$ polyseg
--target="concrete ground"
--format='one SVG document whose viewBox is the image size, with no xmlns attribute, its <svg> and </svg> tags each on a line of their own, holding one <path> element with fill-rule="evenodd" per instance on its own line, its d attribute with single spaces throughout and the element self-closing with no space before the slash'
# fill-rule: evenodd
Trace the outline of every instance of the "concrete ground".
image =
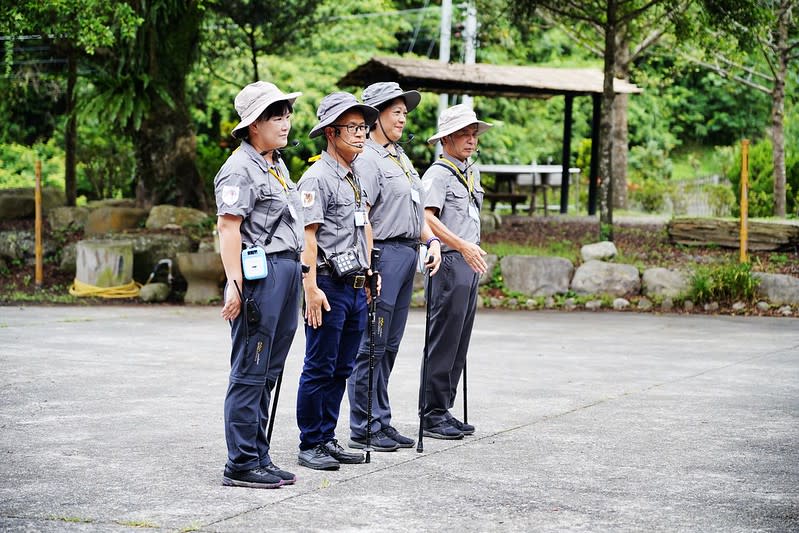
<svg viewBox="0 0 799 533">
<path fill-rule="evenodd" d="M 273 460 L 300 476 L 296 485 L 271 491 L 225 487 L 220 484 L 225 455 L 222 414 L 228 364 L 228 327 L 212 307 L 105 306 L 101 307 L 0 307 L 0 531 L 223 531 L 799 531 L 799 321 L 792 319 L 636 314 L 479 311 L 468 368 L 468 420 L 477 426 L 477 434 L 460 441 L 425 440 L 424 454 L 411 449 L 373 454 L 371 464 L 342 466 L 339 472 L 315 472 L 296 465 L 298 434 L 293 414 L 304 343 L 299 330 L 287 364 L 273 443 Z M 414 310 L 390 387 L 397 428 L 415 435 L 417 390 L 424 331 L 424 313 Z M 347 415 L 342 416 L 338 437 L 347 442 Z"/>
</svg>

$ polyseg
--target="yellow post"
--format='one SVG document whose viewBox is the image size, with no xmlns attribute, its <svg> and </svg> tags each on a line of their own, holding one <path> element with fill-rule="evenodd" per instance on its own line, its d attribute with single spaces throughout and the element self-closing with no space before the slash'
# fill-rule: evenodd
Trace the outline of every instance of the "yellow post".
<svg viewBox="0 0 799 533">
<path fill-rule="evenodd" d="M 748 204 L 749 154 L 749 139 L 743 139 L 741 146 L 741 156 L 742 160 L 741 171 L 740 208 L 740 262 L 744 263 L 748 262 L 747 252 L 748 244 Z"/>
<path fill-rule="evenodd" d="M 35 284 L 37 288 L 41 288 L 43 280 L 43 258 L 42 235 L 42 196 L 41 173 L 41 161 L 37 160 L 35 164 Z"/>
</svg>

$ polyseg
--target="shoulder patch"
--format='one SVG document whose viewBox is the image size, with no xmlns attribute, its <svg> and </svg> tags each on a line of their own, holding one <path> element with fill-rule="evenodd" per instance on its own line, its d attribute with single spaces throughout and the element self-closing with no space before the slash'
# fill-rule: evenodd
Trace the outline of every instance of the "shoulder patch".
<svg viewBox="0 0 799 533">
<path fill-rule="evenodd" d="M 302 191 L 302 207 L 307 208 L 313 206 L 315 202 L 315 191 Z"/>
<path fill-rule="evenodd" d="M 240 192 L 240 188 L 236 186 L 230 186 L 226 185 L 222 187 L 221 198 L 224 204 L 230 206 L 234 205 L 238 201 Z"/>
</svg>

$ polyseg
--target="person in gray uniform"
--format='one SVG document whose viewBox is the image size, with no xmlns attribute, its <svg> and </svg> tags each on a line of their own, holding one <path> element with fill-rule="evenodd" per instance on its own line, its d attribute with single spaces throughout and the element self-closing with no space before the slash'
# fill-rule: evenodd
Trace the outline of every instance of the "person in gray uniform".
<svg viewBox="0 0 799 533">
<path fill-rule="evenodd" d="M 416 91 L 403 91 L 396 82 L 379 82 L 368 86 L 363 93 L 363 103 L 376 107 L 380 113 L 361 154 L 352 164 L 367 193 L 374 245 L 381 250 L 380 273 L 383 281 L 380 296 L 377 302 L 372 395 L 371 446 L 374 451 L 393 451 L 400 447 L 413 447 L 416 441 L 401 434 L 393 425 L 388 393 L 388 382 L 405 328 L 412 295 L 420 242 L 426 242 L 432 262 L 425 265 L 435 274 L 440 262 L 440 242 L 425 221 L 422 185 L 418 173 L 398 142 L 403 134 L 407 114 L 419 104 L 422 95 Z M 367 331 L 362 338 L 353 373 L 347 382 L 350 407 L 350 448 L 365 448 L 367 436 L 368 375 L 370 360 L 370 337 Z"/>
<path fill-rule="evenodd" d="M 306 353 L 297 396 L 297 420 L 300 432 L 298 464 L 312 469 L 335 470 L 343 463 L 360 463 L 364 461 L 363 453 L 346 451 L 335 438 L 335 430 L 347 380 L 351 374 L 359 344 L 367 323 L 367 279 L 372 241 L 366 193 L 352 162 L 362 151 L 371 124 L 375 122 L 378 111 L 374 108 L 360 103 L 352 94 L 339 92 L 325 96 L 317 110 L 318 123 L 308 135 L 312 138 L 324 135 L 328 146 L 321 156 L 304 174 L 299 183 L 305 223 L 305 248 L 302 261 L 311 267 L 303 281 L 305 295 Z"/>
<path fill-rule="evenodd" d="M 470 158 L 477 148 L 479 135 L 489 129 L 492 125 L 479 120 L 472 108 L 460 103 L 447 109 L 439 116 L 437 132 L 427 141 L 432 144 L 440 140 L 444 149 L 441 157 L 429 167 L 422 179 L 425 195 L 425 217 L 434 233 L 443 240 L 441 269 L 435 277 L 431 277 L 425 292 L 430 304 L 427 380 L 419 386 L 424 387 L 422 413 L 423 435 L 441 439 L 459 439 L 475 431 L 474 427 L 455 418 L 449 411 L 454 405 L 459 380 L 465 364 L 476 310 L 479 276 L 488 269 L 484 258 L 485 252 L 480 246 L 480 211 L 484 194 L 480 181 L 480 173 Z"/>
<path fill-rule="evenodd" d="M 278 151 L 287 144 L 293 105 L 300 92 L 284 94 L 272 83 L 260 81 L 246 86 L 236 97 L 234 103 L 241 120 L 231 134 L 242 142 L 220 169 L 214 180 L 221 256 L 227 279 L 221 316 L 231 323 L 232 350 L 229 383 L 224 404 L 225 431 L 228 457 L 223 476 L 223 485 L 272 488 L 296 482 L 295 475 L 277 467 L 269 457 L 270 444 L 266 437 L 271 392 L 282 370 L 298 324 L 301 273 L 300 256 L 304 242 L 304 225 L 299 194 Z"/>
</svg>

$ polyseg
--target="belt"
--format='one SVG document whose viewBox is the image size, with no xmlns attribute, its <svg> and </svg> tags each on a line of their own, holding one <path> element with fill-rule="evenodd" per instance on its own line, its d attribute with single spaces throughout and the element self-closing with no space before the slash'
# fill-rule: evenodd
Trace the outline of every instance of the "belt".
<svg viewBox="0 0 799 533">
<path fill-rule="evenodd" d="M 395 237 L 391 238 L 378 240 L 374 240 L 374 244 L 397 244 L 402 245 L 416 249 L 420 246 L 420 242 L 417 239 L 401 237 Z"/>
<path fill-rule="evenodd" d="M 279 252 L 271 253 L 267 254 L 267 255 L 274 258 L 285 259 L 290 259 L 296 261 L 300 261 L 300 253 L 296 251 L 283 251 Z"/>
<path fill-rule="evenodd" d="M 364 272 L 358 274 L 354 274 L 341 278 L 333 276 L 333 273 L 327 267 L 322 269 L 317 269 L 317 275 L 330 277 L 332 281 L 359 289 L 365 287 L 366 276 Z"/>
</svg>

